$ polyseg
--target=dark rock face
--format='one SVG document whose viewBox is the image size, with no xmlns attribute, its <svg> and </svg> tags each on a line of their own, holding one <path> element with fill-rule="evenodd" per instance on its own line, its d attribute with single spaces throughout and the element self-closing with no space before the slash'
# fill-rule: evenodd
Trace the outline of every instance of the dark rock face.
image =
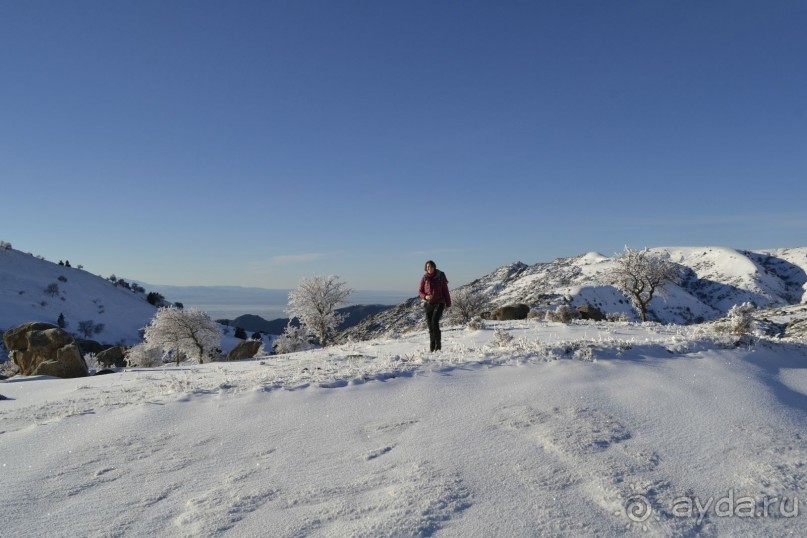
<svg viewBox="0 0 807 538">
<path fill-rule="evenodd" d="M 576 310 L 580 314 L 580 318 L 585 320 L 602 321 L 606 319 L 605 315 L 603 314 L 601 310 L 591 305 L 584 305 L 578 306 Z"/>
<path fill-rule="evenodd" d="M 235 348 L 228 353 L 227 360 L 238 360 L 252 358 L 257 354 L 262 344 L 261 340 L 246 340 L 237 344 Z"/>
<path fill-rule="evenodd" d="M 127 366 L 125 355 L 126 348 L 119 346 L 115 346 L 102 351 L 96 355 L 96 362 L 100 365 L 106 368 L 114 367 L 121 368 Z"/>
<path fill-rule="evenodd" d="M 522 303 L 517 304 L 507 305 L 496 309 L 492 315 L 492 319 L 501 321 L 506 320 L 520 320 L 527 319 L 529 313 L 530 307 Z"/>
</svg>

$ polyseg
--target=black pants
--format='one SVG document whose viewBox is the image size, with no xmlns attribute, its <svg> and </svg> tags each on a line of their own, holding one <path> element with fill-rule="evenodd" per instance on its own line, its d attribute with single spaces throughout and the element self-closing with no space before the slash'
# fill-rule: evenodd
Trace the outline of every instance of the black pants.
<svg viewBox="0 0 807 538">
<path fill-rule="evenodd" d="M 430 337 L 430 351 L 441 350 L 441 333 L 439 323 L 445 307 L 445 303 L 439 303 L 435 304 L 427 303 L 425 307 L 426 319 Z"/>
</svg>

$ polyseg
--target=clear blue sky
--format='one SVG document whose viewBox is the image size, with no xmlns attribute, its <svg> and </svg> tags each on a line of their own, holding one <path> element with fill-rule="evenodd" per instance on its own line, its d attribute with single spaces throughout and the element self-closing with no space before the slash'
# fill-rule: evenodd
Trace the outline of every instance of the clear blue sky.
<svg viewBox="0 0 807 538">
<path fill-rule="evenodd" d="M 67 259 L 97 274 L 122 276 L 157 284 L 221 284 L 290 289 L 312 274 L 337 274 L 355 289 L 414 290 L 426 259 L 433 258 L 456 287 L 514 260 L 534 263 L 596 250 L 609 256 L 624 247 L 713 245 L 752 249 L 807 245 L 807 2 L 801 1 L 305 1 L 0 1 L 0 239 L 51 260 Z"/>
</svg>

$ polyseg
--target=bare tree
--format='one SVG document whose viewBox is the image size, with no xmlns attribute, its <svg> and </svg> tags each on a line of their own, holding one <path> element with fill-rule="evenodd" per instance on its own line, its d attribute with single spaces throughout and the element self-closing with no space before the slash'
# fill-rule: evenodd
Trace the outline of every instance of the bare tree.
<svg viewBox="0 0 807 538">
<path fill-rule="evenodd" d="M 451 320 L 459 323 L 466 324 L 474 318 L 491 309 L 490 303 L 486 295 L 481 292 L 475 292 L 467 288 L 455 290 L 451 293 L 452 304 L 451 311 Z"/>
<path fill-rule="evenodd" d="M 78 326 L 78 330 L 80 334 L 89 339 L 93 334 L 95 330 L 95 322 L 92 320 L 82 320 L 84 321 L 79 321 Z"/>
<path fill-rule="evenodd" d="M 303 279 L 297 289 L 290 292 L 287 312 L 292 317 L 297 317 L 305 330 L 316 335 L 324 348 L 327 344 L 328 338 L 345 316 L 336 313 L 335 308 L 340 304 L 344 304 L 346 299 L 353 291 L 336 276 L 316 276 Z"/>
<path fill-rule="evenodd" d="M 145 328 L 144 339 L 148 347 L 160 347 L 166 353 L 174 351 L 175 359 L 178 365 L 183 355 L 195 359 L 201 364 L 206 360 L 212 360 L 217 354 L 221 338 L 221 332 L 218 326 L 207 313 L 194 308 L 183 310 L 171 307 L 161 307 L 157 312 L 149 325 Z"/>
<path fill-rule="evenodd" d="M 662 255 L 653 253 L 647 249 L 639 250 L 633 250 L 626 246 L 624 252 L 615 256 L 616 266 L 613 271 L 611 283 L 622 292 L 628 296 L 635 308 L 639 310 L 642 321 L 647 321 L 647 308 L 654 295 L 657 291 L 663 294 L 667 284 L 679 282 L 681 268 Z"/>
</svg>

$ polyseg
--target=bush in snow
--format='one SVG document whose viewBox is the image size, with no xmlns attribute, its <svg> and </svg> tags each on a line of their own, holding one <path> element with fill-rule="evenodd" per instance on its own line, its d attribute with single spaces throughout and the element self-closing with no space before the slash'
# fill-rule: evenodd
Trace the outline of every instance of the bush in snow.
<svg viewBox="0 0 807 538">
<path fill-rule="evenodd" d="M 98 363 L 96 359 L 96 354 L 92 352 L 83 354 L 83 358 L 87 367 L 89 371 L 96 371 L 98 368 Z"/>
<path fill-rule="evenodd" d="M 483 319 L 479 316 L 475 316 L 467 322 L 467 328 L 473 331 L 480 330 L 485 328 L 485 324 Z"/>
<path fill-rule="evenodd" d="M 347 316 L 334 312 L 337 306 L 345 303 L 347 298 L 353 291 L 336 276 L 319 276 L 303 279 L 297 289 L 290 292 L 287 311 L 291 317 L 296 317 L 307 332 L 317 336 L 321 345 L 325 347 L 331 334 L 336 331 L 337 326 Z"/>
<path fill-rule="evenodd" d="M 568 323 L 579 317 L 579 313 L 577 311 L 567 304 L 560 304 L 554 311 L 549 309 L 546 313 L 546 321 L 565 323 Z"/>
<path fill-rule="evenodd" d="M 513 336 L 505 331 L 501 329 L 494 330 L 494 339 L 496 344 L 500 347 L 505 347 L 510 346 L 513 340 Z"/>
<path fill-rule="evenodd" d="M 751 315 L 756 309 L 755 305 L 749 302 L 745 302 L 740 305 L 734 305 L 727 314 L 726 323 L 718 326 L 717 331 L 741 336 L 751 334 L 753 327 L 753 319 Z"/>
<path fill-rule="evenodd" d="M 44 293 L 49 296 L 54 297 L 58 295 L 59 293 L 59 287 L 57 283 L 51 283 L 45 288 Z"/>
<path fill-rule="evenodd" d="M 145 342 L 136 345 L 128 349 L 125 353 L 126 359 L 130 367 L 142 367 L 147 368 L 159 366 L 163 363 L 163 351 L 158 347 L 150 347 Z"/>
<path fill-rule="evenodd" d="M 211 361 L 216 359 L 220 351 L 221 332 L 217 323 L 211 319 L 207 313 L 194 308 L 183 310 L 171 307 L 161 307 L 145 330 L 144 339 L 148 346 L 161 348 L 165 353 L 174 352 L 175 359 L 178 365 L 183 355 L 200 362 Z"/>
<path fill-rule="evenodd" d="M 4 362 L 0 363 L 0 375 L 1 375 L 7 378 L 13 377 L 19 373 L 19 368 L 13 360 L 8 359 Z"/>
<path fill-rule="evenodd" d="M 309 341 L 307 332 L 303 327 L 295 326 L 288 324 L 281 335 L 274 341 L 274 351 L 278 354 L 284 354 L 307 350 L 312 347 Z"/>
<path fill-rule="evenodd" d="M 149 292 L 147 295 L 147 302 L 155 306 L 159 306 L 165 302 L 165 297 L 160 294 L 156 292 Z"/>
<path fill-rule="evenodd" d="M 613 322 L 626 322 L 630 320 L 626 312 L 607 312 L 606 315 L 606 321 Z"/>
<path fill-rule="evenodd" d="M 574 350 L 572 355 L 573 359 L 582 361 L 591 362 L 596 362 L 592 347 L 585 346 L 583 347 L 579 347 Z"/>
<path fill-rule="evenodd" d="M 81 335 L 89 339 L 95 332 L 95 322 L 92 320 L 84 320 L 78 322 L 78 330 Z M 103 324 L 102 329 L 103 331 Z"/>
<path fill-rule="evenodd" d="M 12 248 L 12 244 L 5 241 L 0 241 L 0 250 L 11 250 Z"/>
<path fill-rule="evenodd" d="M 451 295 L 451 307 L 449 311 L 449 321 L 460 324 L 468 324 L 473 318 L 481 316 L 482 313 L 491 309 L 491 306 L 486 295 L 480 292 L 474 292 L 466 287 L 465 289 L 455 290 Z"/>
</svg>

